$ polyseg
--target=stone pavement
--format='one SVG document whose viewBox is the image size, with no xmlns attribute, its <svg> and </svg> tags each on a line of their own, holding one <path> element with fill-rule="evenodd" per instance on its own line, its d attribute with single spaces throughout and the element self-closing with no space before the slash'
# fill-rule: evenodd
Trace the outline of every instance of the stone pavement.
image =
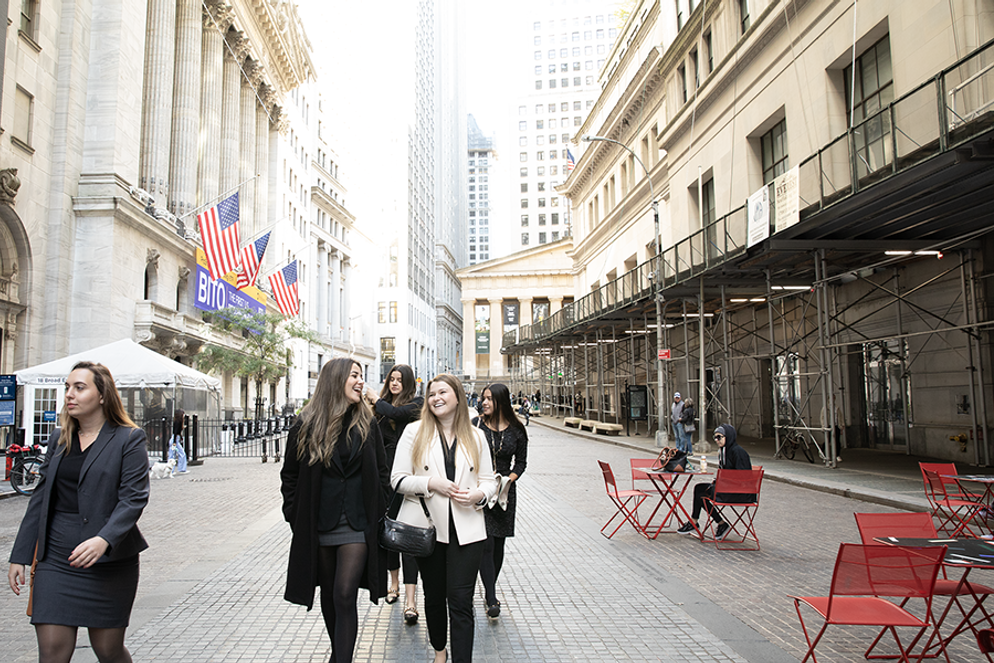
<svg viewBox="0 0 994 663">
<path fill-rule="evenodd" d="M 628 482 L 628 458 L 652 453 L 647 444 L 638 452 L 614 439 L 594 439 L 532 424 L 528 469 L 520 484 L 518 536 L 508 542 L 506 563 L 499 585 L 503 615 L 493 622 L 484 617 L 482 593 L 478 591 L 476 661 L 793 661 L 803 656 L 803 638 L 788 593 L 820 594 L 826 592 L 839 542 L 859 540 L 852 511 L 888 511 L 889 507 L 776 482 L 765 483 L 758 523 L 763 549 L 758 552 L 720 552 L 693 539 L 667 533 L 650 542 L 625 527 L 610 542 L 598 533 L 611 511 L 595 459 L 611 462 L 623 488 Z M 326 661 L 330 651 L 318 609 L 309 612 L 281 601 L 289 532 L 279 513 L 278 467 L 249 459 L 209 459 L 186 476 L 153 482 L 152 499 L 140 525 L 152 547 L 142 555 L 142 578 L 128 639 L 135 661 Z M 355 661 L 430 661 L 425 624 L 408 627 L 402 621 L 402 604 L 373 606 L 360 594 L 360 634 Z M 36 661 L 33 631 L 23 614 L 24 600 L 0 592 L 0 619 L 4 625 L 0 661 Z M 826 661 L 859 660 L 868 634 L 831 628 L 818 654 Z M 8 550 L 27 499 L 17 497 L 0 501 L 0 549 Z M 951 653 L 953 662 L 977 660 L 975 645 L 963 636 Z M 95 661 L 82 633 L 75 661 Z M 784 462 L 799 469 L 820 471 L 804 462 Z M 847 486 L 835 471 L 831 480 Z M 849 470 L 858 480 L 861 470 Z"/>
</svg>

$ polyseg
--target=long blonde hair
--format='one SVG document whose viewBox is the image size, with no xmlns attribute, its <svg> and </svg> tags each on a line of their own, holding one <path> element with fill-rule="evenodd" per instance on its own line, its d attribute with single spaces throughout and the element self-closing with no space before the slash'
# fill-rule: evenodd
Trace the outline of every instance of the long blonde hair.
<svg viewBox="0 0 994 663">
<path fill-rule="evenodd" d="M 72 371 L 79 369 L 86 369 L 91 373 L 95 387 L 103 400 L 103 413 L 106 420 L 117 426 L 133 428 L 139 428 L 125 410 L 113 378 L 106 366 L 95 362 L 81 361 L 73 366 Z M 60 426 L 61 430 L 58 446 L 61 452 L 67 452 L 71 444 L 72 436 L 79 427 L 78 421 L 68 413 L 64 406 L 60 414 Z"/>
<path fill-rule="evenodd" d="M 328 465 L 331 461 L 346 414 L 353 408 L 352 418 L 347 432 L 350 436 L 353 430 L 358 430 L 361 446 L 368 436 L 373 415 L 372 410 L 364 398 L 354 404 L 345 397 L 345 386 L 353 366 L 362 367 L 352 359 L 342 357 L 331 360 L 322 367 L 314 393 L 301 413 L 302 424 L 299 435 L 298 448 L 298 458 L 302 459 L 309 454 L 309 465 L 321 464 Z"/>
<path fill-rule="evenodd" d="M 458 401 L 453 426 L 453 432 L 457 444 L 470 459 L 471 466 L 478 469 L 480 449 L 469 415 L 468 404 L 464 390 L 460 381 L 450 374 L 438 374 L 428 382 L 425 392 L 426 396 L 430 393 L 431 385 L 437 381 L 443 382 L 449 386 L 457 396 Z M 421 463 L 425 458 L 438 428 L 438 419 L 429 404 L 427 396 L 422 407 L 421 422 L 412 449 L 412 460 L 416 465 Z"/>
</svg>

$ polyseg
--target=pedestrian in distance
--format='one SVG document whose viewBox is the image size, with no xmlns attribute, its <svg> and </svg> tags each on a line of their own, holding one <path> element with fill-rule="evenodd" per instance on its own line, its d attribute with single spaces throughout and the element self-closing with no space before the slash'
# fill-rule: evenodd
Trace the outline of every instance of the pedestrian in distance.
<svg viewBox="0 0 994 663">
<path fill-rule="evenodd" d="M 185 412 L 181 409 L 177 409 L 174 414 L 172 431 L 173 433 L 167 458 L 176 460 L 176 472 L 183 474 L 188 472 L 188 461 L 184 446 L 183 432 L 186 427 L 186 423 Z"/>
<path fill-rule="evenodd" d="M 525 416 L 525 424 L 526 426 L 530 424 L 530 401 L 526 398 L 522 398 L 518 411 L 519 414 Z"/>
<path fill-rule="evenodd" d="M 31 622 L 35 627 L 41 663 L 67 663 L 74 655 L 78 627 L 86 627 L 94 653 L 101 663 L 130 663 L 132 659 L 124 641 L 139 581 L 139 553 L 149 546 L 136 526 L 149 497 L 149 471 L 146 436 L 125 411 L 111 374 L 102 364 L 77 362 L 66 380 L 65 405 L 60 415 L 60 426 L 51 434 L 37 485 L 22 520 L 10 555 L 9 586 L 18 596 L 26 578 L 26 567 L 38 559 L 31 592 Z"/>
<path fill-rule="evenodd" d="M 321 588 L 321 609 L 332 646 L 331 663 L 352 662 L 358 627 L 357 595 L 360 587 L 367 589 L 373 604 L 386 595 L 386 551 L 378 546 L 376 530 L 381 516 L 385 512 L 388 471 L 380 430 L 373 420 L 373 411 L 363 397 L 364 384 L 361 365 L 348 358 L 336 358 L 323 365 L 312 397 L 289 432 L 281 477 L 284 516 L 292 530 L 284 600 L 312 609 L 316 584 Z"/>
<path fill-rule="evenodd" d="M 684 399 L 680 417 L 680 421 L 683 437 L 677 441 L 677 448 L 684 451 L 690 456 L 693 454 L 693 433 L 696 429 L 695 418 L 696 420 L 696 413 L 693 400 L 689 397 Z"/>
<path fill-rule="evenodd" d="M 675 443 L 679 449 L 682 442 L 684 434 L 683 427 L 681 420 L 684 404 L 681 399 L 681 393 L 674 393 L 673 402 L 671 406 L 671 425 L 674 437 Z"/>
<path fill-rule="evenodd" d="M 398 441 L 408 424 L 420 417 L 424 399 L 415 395 L 416 383 L 413 369 L 407 364 L 396 364 L 390 370 L 386 381 L 380 394 L 367 390 L 367 398 L 374 409 L 384 445 L 388 469 L 393 465 Z M 397 602 L 399 595 L 399 572 L 402 564 L 405 589 L 405 601 L 404 616 L 407 624 L 412 625 L 416 623 L 419 615 L 416 603 L 416 593 L 418 577 L 417 558 L 387 550 L 387 566 L 390 576 L 389 588 L 385 600 L 389 605 Z"/>
<path fill-rule="evenodd" d="M 487 536 L 483 508 L 498 490 L 492 460 L 482 431 L 472 425 L 465 393 L 459 381 L 452 375 L 440 374 L 428 382 L 426 400 L 420 421 L 410 424 L 400 439 L 391 477 L 392 487 L 406 496 L 398 514 L 399 521 L 422 527 L 429 525 L 418 497 L 423 497 L 436 529 L 437 542 L 431 555 L 418 560 L 424 587 L 426 620 L 435 663 L 446 662 L 447 621 L 451 632 L 452 660 L 457 663 L 472 662 L 474 631 L 473 594 Z"/>
<path fill-rule="evenodd" d="M 516 505 L 516 482 L 526 469 L 528 436 L 526 430 L 514 413 L 508 388 L 504 384 L 496 383 L 484 388 L 482 402 L 482 416 L 473 421 L 484 432 L 498 477 L 499 493 L 488 504 L 488 508 L 484 512 L 486 524 L 487 537 L 480 569 L 480 576 L 484 586 L 488 618 L 495 619 L 500 615 L 501 604 L 496 595 L 496 584 L 504 562 L 506 538 L 514 536 Z"/>
<path fill-rule="evenodd" d="M 715 428 L 713 435 L 715 443 L 719 448 L 719 469 L 752 470 L 751 461 L 747 451 L 737 443 L 737 432 L 731 424 L 723 424 Z M 704 497 L 715 498 L 714 482 L 695 484 L 691 520 L 683 524 L 676 532 L 683 534 L 696 534 L 699 530 L 697 526 L 701 512 L 705 506 Z M 731 527 L 723 519 L 718 509 L 713 511 L 709 508 L 708 513 L 716 521 L 715 539 L 723 540 Z M 718 495 L 720 501 L 736 501 L 749 502 L 755 499 L 755 496 L 745 495 Z"/>
</svg>

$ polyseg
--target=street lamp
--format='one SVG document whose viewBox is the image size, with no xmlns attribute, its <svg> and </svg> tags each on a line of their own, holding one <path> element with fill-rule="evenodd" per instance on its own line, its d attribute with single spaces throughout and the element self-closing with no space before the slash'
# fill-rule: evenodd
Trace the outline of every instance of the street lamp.
<svg viewBox="0 0 994 663">
<path fill-rule="evenodd" d="M 657 291 L 654 295 L 657 330 L 657 409 L 658 425 L 655 438 L 657 449 L 665 446 L 668 441 L 668 429 L 664 427 L 664 387 L 662 359 L 663 341 L 662 335 L 664 327 L 662 318 L 661 295 Z M 634 151 L 626 145 L 616 140 L 605 137 L 587 134 L 581 137 L 582 142 L 606 142 L 616 144 L 631 154 L 643 169 L 649 184 L 651 205 L 654 219 L 654 230 L 657 252 L 654 279 L 658 287 L 661 283 L 662 268 L 661 255 L 661 239 L 658 206 L 650 173 L 643 162 Z"/>
</svg>

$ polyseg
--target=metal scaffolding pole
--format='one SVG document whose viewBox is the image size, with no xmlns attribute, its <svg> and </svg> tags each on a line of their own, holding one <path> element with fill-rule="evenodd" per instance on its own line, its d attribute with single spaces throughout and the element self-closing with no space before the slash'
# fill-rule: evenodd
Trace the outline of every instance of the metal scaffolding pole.
<svg viewBox="0 0 994 663">
<path fill-rule="evenodd" d="M 971 339 L 975 345 L 976 367 L 977 379 L 980 391 L 980 431 L 984 449 L 983 460 L 985 466 L 990 466 L 992 462 L 991 455 L 991 441 L 989 435 L 987 401 L 985 383 L 985 375 L 983 357 L 979 326 L 974 326 L 975 332 Z M 975 258 L 972 249 L 967 251 L 967 258 L 968 280 L 970 292 L 970 303 L 972 311 L 972 324 L 977 325 L 980 321 L 979 310 L 976 289 L 976 279 L 974 271 Z"/>
<path fill-rule="evenodd" d="M 835 438 L 835 406 L 834 383 L 831 368 L 831 355 L 832 350 L 829 345 L 827 312 L 828 308 L 827 293 L 827 285 L 823 279 L 826 275 L 825 256 L 825 249 L 820 249 L 814 254 L 815 278 L 815 291 L 821 362 L 823 374 L 822 397 L 822 410 L 826 415 L 825 420 L 827 429 L 824 433 L 826 443 L 827 455 L 824 459 L 826 466 L 836 468 L 837 450 L 837 444 Z"/>
<path fill-rule="evenodd" d="M 706 369 L 705 336 L 704 285 L 704 277 L 700 276 L 699 283 L 698 314 L 699 336 L 699 404 L 700 424 L 702 431 L 707 431 L 707 413 L 708 409 L 707 394 Z"/>
<path fill-rule="evenodd" d="M 975 357 L 973 340 L 976 333 L 975 328 L 964 330 L 967 349 L 967 355 L 969 378 L 969 382 L 971 426 L 971 435 L 974 442 L 974 464 L 981 465 L 981 438 L 979 431 L 977 412 L 977 406 L 978 402 L 976 384 L 977 367 L 976 365 L 979 355 Z M 967 293 L 966 267 L 963 260 L 960 264 L 960 282 L 963 301 L 964 321 L 967 326 L 972 324 L 971 308 Z M 986 439 L 982 442 L 986 445 Z M 981 383 L 981 394 L 983 388 Z"/>
</svg>

